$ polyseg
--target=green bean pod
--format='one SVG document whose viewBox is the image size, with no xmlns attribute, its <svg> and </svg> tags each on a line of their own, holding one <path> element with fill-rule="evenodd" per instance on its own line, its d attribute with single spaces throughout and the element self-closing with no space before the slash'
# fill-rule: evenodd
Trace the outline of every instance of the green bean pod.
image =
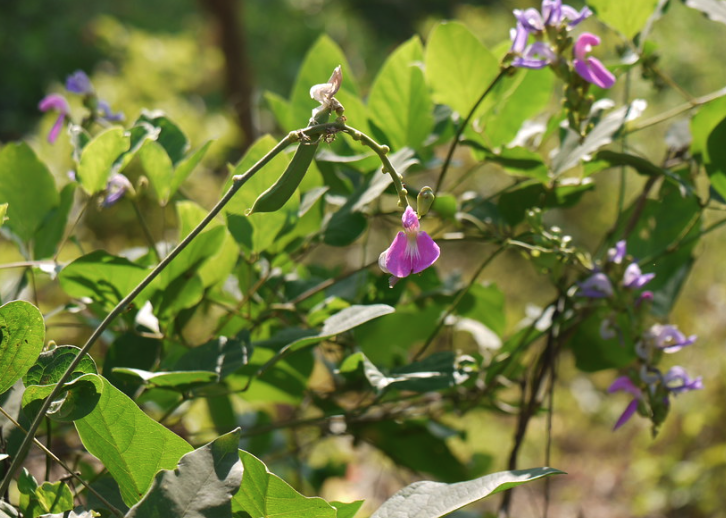
<svg viewBox="0 0 726 518">
<path fill-rule="evenodd" d="M 300 140 L 299 145 L 286 169 L 277 181 L 257 198 L 251 209 L 247 213 L 247 215 L 263 212 L 274 212 L 280 209 L 293 195 L 300 184 L 314 157 L 321 139 L 315 136 L 315 142 Z M 326 123 L 331 112 L 327 110 L 317 116 L 316 124 Z"/>
</svg>

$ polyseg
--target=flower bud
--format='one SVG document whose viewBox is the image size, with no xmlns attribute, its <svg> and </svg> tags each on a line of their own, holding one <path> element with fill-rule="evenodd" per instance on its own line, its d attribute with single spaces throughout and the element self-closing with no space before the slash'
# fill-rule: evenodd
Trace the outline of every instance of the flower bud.
<svg viewBox="0 0 726 518">
<path fill-rule="evenodd" d="M 417 211 L 419 218 L 423 217 L 428 212 L 432 205 L 435 199 L 434 193 L 431 187 L 425 185 L 420 191 L 417 197 Z"/>
</svg>

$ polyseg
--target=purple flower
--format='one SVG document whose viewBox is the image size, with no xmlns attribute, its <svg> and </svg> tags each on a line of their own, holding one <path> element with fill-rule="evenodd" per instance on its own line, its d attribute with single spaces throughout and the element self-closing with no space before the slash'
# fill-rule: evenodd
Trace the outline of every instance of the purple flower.
<svg viewBox="0 0 726 518">
<path fill-rule="evenodd" d="M 676 395 L 693 390 L 703 389 L 702 377 L 698 377 L 694 379 L 690 378 L 686 372 L 685 369 L 679 366 L 673 366 L 663 377 L 663 382 L 668 391 Z"/>
<path fill-rule="evenodd" d="M 86 73 L 81 70 L 78 70 L 66 78 L 66 89 L 70 92 L 82 95 L 92 94 L 94 90 L 89 78 Z"/>
<path fill-rule="evenodd" d="M 613 296 L 613 288 L 609 278 L 603 273 L 599 272 L 593 274 L 584 281 L 578 284 L 579 288 L 578 293 L 581 296 L 591 298 L 605 298 Z"/>
<path fill-rule="evenodd" d="M 641 389 L 636 386 L 628 376 L 622 376 L 615 379 L 614 381 L 608 389 L 609 394 L 610 393 L 621 391 L 627 392 L 633 396 L 633 400 L 628 405 L 617 421 L 612 430 L 616 430 L 628 421 L 637 410 L 642 394 Z"/>
<path fill-rule="evenodd" d="M 687 346 L 695 343 L 697 336 L 693 335 L 687 337 L 673 325 L 668 325 L 654 324 L 647 332 L 647 336 L 652 340 L 655 346 L 667 353 L 674 353 Z"/>
<path fill-rule="evenodd" d="M 101 205 L 102 207 L 106 208 L 111 206 L 120 200 L 128 190 L 133 188 L 130 182 L 123 174 L 117 173 L 110 178 L 107 184 L 106 191 L 106 197 L 102 200 Z"/>
<path fill-rule="evenodd" d="M 621 240 L 616 243 L 615 247 L 608 250 L 608 261 L 617 264 L 621 264 L 626 254 L 626 240 Z"/>
<path fill-rule="evenodd" d="M 553 50 L 544 42 L 538 41 L 526 47 L 521 56 L 516 57 L 512 62 L 512 66 L 523 68 L 538 69 L 543 68 L 556 60 L 557 56 Z"/>
<path fill-rule="evenodd" d="M 51 110 L 59 111 L 59 115 L 51 130 L 48 135 L 48 142 L 53 143 L 55 142 L 61 130 L 66 117 L 70 115 L 70 108 L 66 99 L 62 96 L 58 94 L 50 94 L 41 100 L 38 106 L 40 111 L 45 112 Z"/>
<path fill-rule="evenodd" d="M 517 19 L 524 27 L 528 32 L 540 32 L 544 30 L 546 26 L 558 27 L 565 21 L 569 30 L 591 15 L 592 11 L 585 6 L 580 12 L 568 5 L 562 5 L 561 0 L 543 0 L 542 4 L 541 13 L 535 9 L 531 8 L 524 10 L 514 10 L 514 14 Z"/>
<path fill-rule="evenodd" d="M 113 113 L 108 103 L 103 100 L 98 100 L 98 108 L 101 114 L 101 118 L 105 119 L 106 121 L 113 122 L 117 122 L 125 120 L 125 115 L 121 112 Z"/>
<path fill-rule="evenodd" d="M 622 283 L 625 288 L 635 289 L 639 289 L 649 282 L 655 277 L 655 273 L 643 274 L 638 264 L 633 261 L 626 269 L 624 273 Z"/>
<path fill-rule="evenodd" d="M 588 33 L 583 33 L 578 38 L 574 46 L 574 64 L 576 72 L 586 81 L 604 89 L 608 89 L 614 85 L 615 81 L 614 76 L 597 58 L 586 56 L 592 49 L 592 47 L 600 44 L 600 38 L 594 34 Z"/>
<path fill-rule="evenodd" d="M 510 37 L 512 41 L 512 45 L 509 52 L 516 54 L 522 54 L 525 50 L 527 44 L 529 33 L 525 27 L 518 21 L 516 27 L 510 30 Z"/>
<path fill-rule="evenodd" d="M 379 266 L 384 272 L 392 275 L 391 286 L 400 278 L 406 277 L 412 273 L 419 273 L 433 264 L 438 258 L 440 254 L 440 248 L 426 232 L 420 230 L 418 216 L 409 205 L 402 214 L 403 232 L 398 232 L 390 247 L 379 256 Z"/>
</svg>

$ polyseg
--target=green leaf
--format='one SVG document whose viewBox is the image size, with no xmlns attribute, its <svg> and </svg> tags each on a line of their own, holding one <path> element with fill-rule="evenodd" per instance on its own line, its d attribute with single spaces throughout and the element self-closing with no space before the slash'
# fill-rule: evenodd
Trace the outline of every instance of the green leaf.
<svg viewBox="0 0 726 518">
<path fill-rule="evenodd" d="M 413 149 L 419 149 L 433 129 L 433 104 L 430 98 L 421 66 L 424 58 L 423 47 L 418 36 L 414 36 L 395 50 L 384 63 L 373 83 L 368 100 L 369 112 L 372 120 L 388 138 L 388 143 L 392 149 L 397 150 L 407 146 Z"/>
<path fill-rule="evenodd" d="M 360 353 L 362 359 L 365 376 L 374 388 L 380 392 L 390 388 L 402 391 L 409 391 L 422 393 L 438 391 L 454 387 L 469 379 L 470 374 L 466 368 L 471 362 L 457 357 L 455 353 L 448 351 L 440 351 L 432 354 L 423 360 L 392 370 L 389 375 L 385 375 Z"/>
<path fill-rule="evenodd" d="M 244 472 L 239 492 L 234 496 L 232 504 L 233 517 L 241 517 L 246 513 L 255 518 L 337 518 L 337 511 L 331 504 L 319 497 L 305 497 L 296 491 L 282 479 L 268 471 L 264 463 L 248 452 L 239 450 L 239 456 L 244 466 Z"/>
<path fill-rule="evenodd" d="M 179 359 L 174 366 L 175 370 L 181 371 L 199 369 L 215 372 L 222 379 L 248 363 L 252 352 L 248 331 L 244 331 L 235 337 L 229 338 L 222 336 L 218 337 L 190 350 Z"/>
<path fill-rule="evenodd" d="M 277 235 L 289 220 L 296 218 L 297 208 L 299 204 L 299 197 L 294 195 L 280 211 L 269 213 L 259 213 L 246 216 L 247 211 L 254 205 L 255 200 L 283 174 L 290 160 L 284 153 L 279 153 L 261 170 L 249 179 L 242 189 L 235 195 L 225 208 L 228 222 L 228 227 L 235 240 L 246 250 L 257 253 L 264 251 L 273 244 Z M 231 173 L 225 188 L 231 185 L 233 175 L 244 173 L 265 155 L 274 148 L 277 143 L 275 139 L 268 134 L 259 139 L 250 147 Z"/>
<path fill-rule="evenodd" d="M 266 91 L 263 96 L 275 117 L 279 126 L 284 129 L 287 129 L 291 127 L 290 114 L 290 102 L 274 92 Z"/>
<path fill-rule="evenodd" d="M 187 138 L 180 128 L 161 111 L 144 111 L 135 124 L 143 122 L 147 123 L 158 129 L 159 132 L 156 140 L 166 152 L 171 160 L 172 163 L 175 167 L 184 157 L 189 145 Z"/>
<path fill-rule="evenodd" d="M 160 469 L 174 469 L 182 456 L 192 450 L 191 446 L 183 439 L 149 417 L 129 398 L 102 378 L 104 386 L 100 401 L 87 417 L 73 422 L 86 449 L 100 460 L 118 483 L 124 502 L 130 506 L 139 501 L 151 485 L 155 474 Z"/>
<path fill-rule="evenodd" d="M 371 518 L 440 518 L 464 506 L 505 490 L 551 475 L 564 474 L 563 471 L 545 467 L 523 470 L 505 471 L 484 476 L 470 481 L 453 484 L 448 484 L 426 481 L 416 482 L 399 491 L 388 500 L 373 514 Z"/>
<path fill-rule="evenodd" d="M 2 226 L 7 219 L 6 215 L 8 207 L 8 203 L 4 203 L 0 204 L 0 226 Z"/>
<path fill-rule="evenodd" d="M 60 345 L 49 351 L 41 352 L 34 364 L 23 377 L 23 382 L 26 387 L 32 385 L 54 385 L 59 381 L 65 371 L 79 353 L 80 348 L 70 345 Z M 69 381 L 82 375 L 91 373 L 96 374 L 98 373 L 96 365 L 93 359 L 88 355 L 84 355 L 81 361 L 74 369 L 70 376 Z"/>
<path fill-rule="evenodd" d="M 58 246 L 63 238 L 69 214 L 73 204 L 76 186 L 76 183 L 69 183 L 61 190 L 60 197 L 60 204 L 49 211 L 40 227 L 34 237 L 34 258 L 37 260 L 51 257 L 56 253 Z"/>
<path fill-rule="evenodd" d="M 604 319 L 610 317 L 611 313 L 609 309 L 601 308 L 592 315 L 579 324 L 568 343 L 574 354 L 576 366 L 579 370 L 586 372 L 594 372 L 606 369 L 618 369 L 628 366 L 636 359 L 635 348 L 629 333 L 618 333 L 619 336 L 605 341 L 600 334 L 601 325 Z M 629 329 L 631 325 L 627 314 L 623 313 L 618 318 L 616 324 L 620 329 L 625 330 Z"/>
<path fill-rule="evenodd" d="M 36 361 L 44 345 L 45 333 L 45 325 L 42 314 L 36 307 L 29 303 L 22 301 L 13 301 L 0 307 L 0 394 L 4 393 L 14 385 L 16 381 L 26 374 Z"/>
<path fill-rule="evenodd" d="M 499 63 L 492 53 L 461 23 L 453 22 L 444 22 L 434 28 L 427 42 L 425 59 L 426 65 L 426 78 L 433 91 L 434 102 L 447 105 L 462 116 L 466 116 L 499 72 Z"/>
<path fill-rule="evenodd" d="M 34 478 L 24 468 L 18 480 L 18 488 L 21 493 L 20 505 L 24 518 L 36 518 L 49 513 L 61 513 L 73 509 L 74 505 L 74 498 L 72 493 L 67 485 L 61 481 L 55 483 L 45 482 L 39 486 Z"/>
<path fill-rule="evenodd" d="M 486 150 L 486 157 L 488 161 L 494 162 L 502 166 L 507 173 L 516 176 L 523 176 L 535 179 L 542 183 L 546 183 L 550 180 L 547 166 L 546 165 L 539 154 L 522 147 L 515 147 L 513 148 L 504 148 L 498 153 L 494 153 L 490 150 Z"/>
<path fill-rule="evenodd" d="M 105 189 L 114 163 L 122 153 L 129 149 L 130 143 L 129 137 L 122 128 L 114 127 L 99 134 L 84 147 L 81 156 L 78 166 L 77 173 L 81 186 L 91 196 Z"/>
<path fill-rule="evenodd" d="M 118 375 L 124 375 L 139 379 L 149 385 L 160 388 L 165 388 L 185 392 L 193 388 L 214 383 L 218 381 L 218 376 L 215 372 L 202 370 L 162 372 L 151 372 L 138 369 L 122 367 L 113 368 L 113 372 Z"/>
<path fill-rule="evenodd" d="M 45 221 L 49 213 L 59 205 L 60 199 L 53 177 L 43 162 L 39 160 L 31 148 L 26 143 L 8 143 L 0 151 L 0 203 L 7 203 L 7 219 L 4 226 L 11 231 L 22 241 L 26 243 L 30 241 Z"/>
<path fill-rule="evenodd" d="M 124 518 L 164 518 L 172 516 L 176 518 L 223 518 L 232 516 L 231 504 L 233 495 L 239 490 L 243 475 L 243 468 L 238 451 L 241 430 L 237 429 L 227 434 L 219 437 L 212 442 L 183 456 L 174 470 L 163 470 L 157 474 L 149 492 L 136 504 L 130 509 Z"/>
<path fill-rule="evenodd" d="M 176 164 L 174 172 L 169 185 L 169 192 L 164 200 L 165 203 L 167 203 L 193 171 L 199 164 L 206 154 L 213 141 L 207 141 L 204 145 L 192 152 L 191 152 Z"/>
<path fill-rule="evenodd" d="M 483 324 L 489 329 L 493 331 L 497 336 L 502 337 L 506 328 L 505 307 L 504 309 L 505 300 L 504 293 L 494 284 L 483 285 L 481 284 L 476 284 L 468 290 L 457 306 L 456 314 L 465 317 L 470 318 Z"/>
<path fill-rule="evenodd" d="M 590 177 L 582 180 L 573 177 L 561 179 L 551 189 L 533 180 L 522 183 L 515 188 L 501 195 L 498 204 L 498 209 L 508 224 L 514 226 L 523 220 L 528 209 L 535 207 L 546 209 L 562 207 L 571 207 L 578 202 L 585 192 L 594 189 L 595 184 Z"/>
<path fill-rule="evenodd" d="M 646 23 L 655 10 L 658 4 L 658 0 L 631 0 L 627 2 L 623 2 L 608 0 L 587 0 L 588 5 L 593 8 L 599 20 L 616 30 L 629 39 L 633 39 L 644 27 Z"/>
<path fill-rule="evenodd" d="M 94 409 L 101 397 L 103 390 L 103 383 L 100 376 L 93 374 L 85 374 L 65 384 L 58 396 L 52 403 L 47 412 L 48 416 L 59 422 L 69 422 L 86 417 Z M 25 414 L 32 418 L 36 417 L 44 400 L 48 397 L 55 388 L 55 384 L 51 385 L 29 385 L 23 394 L 22 403 Z"/>
<path fill-rule="evenodd" d="M 311 117 L 312 109 L 320 104 L 316 101 L 311 99 L 310 94 L 311 87 L 317 84 L 326 83 L 337 65 L 342 67 L 343 79 L 341 90 L 347 91 L 354 95 L 358 95 L 358 89 L 352 74 L 352 70 L 339 46 L 324 33 L 316 41 L 306 54 L 294 84 L 290 100 L 290 112 L 288 116 L 288 126 L 284 128 L 287 132 L 306 127 Z"/>
<path fill-rule="evenodd" d="M 145 278 L 148 272 L 146 268 L 135 264 L 125 258 L 113 256 L 102 250 L 98 250 L 74 260 L 59 273 L 59 281 L 62 288 L 69 296 L 78 298 L 87 297 L 102 305 L 104 309 L 111 309 Z M 143 304 L 143 294 L 135 302 L 139 304 Z"/>
<path fill-rule="evenodd" d="M 145 370 L 152 370 L 161 352 L 162 343 L 160 340 L 138 335 L 134 333 L 128 332 L 119 336 L 110 346 L 104 359 L 102 374 L 116 387 L 129 396 L 135 393 L 141 383 L 122 379 L 113 373 L 113 367 L 130 367 Z"/>
<path fill-rule="evenodd" d="M 170 182 L 174 172 L 173 165 L 169 156 L 161 144 L 154 141 L 150 140 L 145 143 L 138 153 L 141 163 L 159 202 L 164 206 L 169 197 L 170 189 Z"/>
</svg>

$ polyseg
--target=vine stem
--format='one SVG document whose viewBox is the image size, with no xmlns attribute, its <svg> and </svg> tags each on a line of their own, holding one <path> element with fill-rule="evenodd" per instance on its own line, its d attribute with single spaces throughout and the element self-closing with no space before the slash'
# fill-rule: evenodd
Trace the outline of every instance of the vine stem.
<svg viewBox="0 0 726 518">
<path fill-rule="evenodd" d="M 643 121 L 638 124 L 633 124 L 626 128 L 625 135 L 627 135 L 654 125 L 658 124 L 692 109 L 699 106 L 706 104 L 722 97 L 726 96 L 726 88 L 725 88 L 694 99 L 651 118 Z"/>
<path fill-rule="evenodd" d="M 36 433 L 50 405 L 57 397 L 71 374 L 99 338 L 117 316 L 125 311 L 127 307 L 192 241 L 199 234 L 205 229 L 229 202 L 236 193 L 248 180 L 288 146 L 296 140 L 296 135 L 304 134 L 308 137 L 321 134 L 331 129 L 340 129 L 340 123 L 329 123 L 305 128 L 289 134 L 253 166 L 243 174 L 233 176 L 233 183 L 224 195 L 201 222 L 125 297 L 115 307 L 104 319 L 94 331 L 56 384 L 53 390 L 44 401 L 36 417 L 31 424 L 28 431 L 0 486 L 0 494 L 5 494 L 9 488 L 10 482 L 20 466 L 32 443 Z"/>
<path fill-rule="evenodd" d="M 461 136 L 471 120 L 479 106 L 503 77 L 508 74 L 512 67 L 506 67 L 500 69 L 499 73 L 492 81 L 479 98 L 471 109 L 462 123 L 459 127 L 450 146 L 434 190 L 434 194 L 438 194 L 448 170 L 455 150 L 459 142 Z"/>
</svg>

